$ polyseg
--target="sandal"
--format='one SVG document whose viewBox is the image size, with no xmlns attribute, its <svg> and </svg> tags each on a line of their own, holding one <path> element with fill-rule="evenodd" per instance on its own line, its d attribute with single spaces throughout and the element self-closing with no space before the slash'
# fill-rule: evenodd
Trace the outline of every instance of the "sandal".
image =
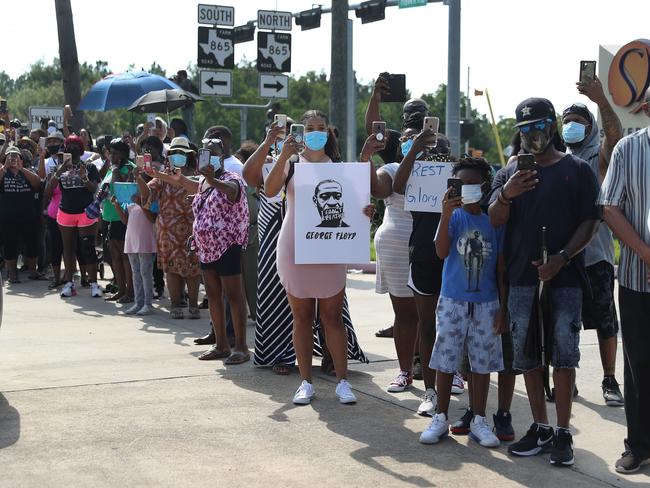
<svg viewBox="0 0 650 488">
<path fill-rule="evenodd" d="M 229 358 L 231 355 L 231 351 L 223 351 L 219 350 L 215 343 L 208 351 L 201 354 L 198 358 L 200 360 L 212 360 Z"/>
<path fill-rule="evenodd" d="M 392 338 L 393 336 L 393 326 L 391 326 L 384 329 L 381 329 L 375 333 L 375 336 L 379 338 Z"/>
<path fill-rule="evenodd" d="M 234 351 L 223 364 L 228 365 L 237 365 L 242 364 L 250 360 L 250 353 L 248 352 L 245 353 L 240 351 Z"/>
<path fill-rule="evenodd" d="M 184 314 L 182 309 L 180 308 L 172 308 L 170 311 L 170 315 L 172 319 L 184 319 Z"/>
<path fill-rule="evenodd" d="M 193 307 L 189 307 L 188 314 L 189 312 L 189 319 L 200 319 L 201 317 L 199 308 Z"/>
<path fill-rule="evenodd" d="M 124 295 L 116 301 L 117 303 L 122 304 L 126 304 L 133 303 L 134 301 L 134 297 L 131 297 Z"/>
<path fill-rule="evenodd" d="M 117 301 L 121 299 L 124 295 L 118 292 L 114 294 L 106 297 L 103 299 L 106 301 Z"/>
<path fill-rule="evenodd" d="M 272 370 L 275 374 L 280 375 L 288 375 L 292 372 L 293 365 L 286 364 L 282 363 L 277 363 L 273 365 Z"/>
</svg>

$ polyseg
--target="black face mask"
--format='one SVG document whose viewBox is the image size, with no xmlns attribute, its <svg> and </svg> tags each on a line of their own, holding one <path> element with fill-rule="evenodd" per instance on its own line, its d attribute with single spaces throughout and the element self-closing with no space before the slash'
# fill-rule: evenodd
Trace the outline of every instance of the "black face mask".
<svg viewBox="0 0 650 488">
<path fill-rule="evenodd" d="M 52 156 L 56 154 L 60 151 L 60 145 L 47 145 L 46 148 L 48 155 Z"/>
</svg>

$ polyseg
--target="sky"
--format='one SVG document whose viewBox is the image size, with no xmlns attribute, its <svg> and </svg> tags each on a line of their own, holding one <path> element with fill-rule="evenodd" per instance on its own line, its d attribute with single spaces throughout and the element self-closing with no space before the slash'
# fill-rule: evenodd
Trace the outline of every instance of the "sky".
<svg viewBox="0 0 650 488">
<path fill-rule="evenodd" d="M 461 91 L 467 91 L 467 70 L 470 66 L 470 90 L 489 88 L 495 116 L 513 117 L 516 104 L 529 96 L 542 96 L 550 99 L 558 111 L 574 101 L 587 101 L 575 89 L 580 60 L 598 60 L 598 45 L 621 45 L 638 38 L 650 38 L 649 8 L 646 0 L 462 0 L 461 53 Z M 132 62 L 138 68 L 148 68 L 154 60 L 171 74 L 197 61 L 197 2 L 189 0 L 71 0 L 79 61 L 105 60 L 114 72 L 125 71 Z M 349 17 L 354 20 L 354 68 L 359 81 L 369 84 L 380 72 L 405 73 L 407 86 L 415 96 L 433 91 L 447 79 L 447 44 L 448 30 L 447 7 L 440 2 L 409 9 L 386 8 L 386 20 L 363 25 L 351 11 Z M 48 62 L 59 54 L 54 0 L 3 1 L 3 34 L 5 39 L 20 39 L 15 50 L 13 41 L 7 44 L 0 68 L 15 78 L 40 58 Z M 323 15 L 320 29 L 303 32 L 294 24 L 292 34 L 292 74 L 299 75 L 312 71 L 330 73 L 330 15 Z M 299 11 L 311 8 L 311 0 L 222 0 L 217 4 L 235 6 L 235 24 L 240 25 L 257 18 L 257 9 Z M 256 59 L 256 41 L 235 46 L 235 61 Z M 483 113 L 489 113 L 485 97 L 472 97 L 472 106 Z M 322 0 L 329 7 L 331 0 Z"/>
</svg>

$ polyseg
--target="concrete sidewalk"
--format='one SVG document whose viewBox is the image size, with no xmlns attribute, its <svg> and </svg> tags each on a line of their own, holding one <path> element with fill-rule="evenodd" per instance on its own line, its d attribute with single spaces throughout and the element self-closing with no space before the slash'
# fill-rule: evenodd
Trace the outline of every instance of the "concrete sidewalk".
<svg viewBox="0 0 650 488">
<path fill-rule="evenodd" d="M 122 307 L 89 298 L 88 290 L 79 289 L 79 296 L 66 301 L 45 290 L 45 283 L 25 283 L 5 289 L 5 312 L 0 339 L 0 487 L 85 486 L 337 486 L 445 486 L 460 485 L 584 487 L 650 485 L 650 469 L 624 478 L 613 472 L 613 464 L 620 454 L 626 426 L 623 409 L 605 407 L 600 392 L 601 370 L 595 333 L 582 334 L 582 367 L 577 374 L 580 395 L 574 407 L 576 465 L 570 469 L 551 468 L 546 457 L 512 459 L 503 447 L 490 451 L 463 437 L 452 437 L 435 446 L 420 446 L 417 436 L 429 421 L 415 414 L 423 386 L 420 381 L 412 391 L 394 395 L 384 390 L 398 369 L 392 340 L 374 338 L 374 332 L 393 321 L 389 297 L 374 295 L 374 276 L 349 275 L 348 291 L 355 328 L 371 364 L 351 364 L 350 380 L 360 399 L 356 406 L 340 406 L 334 396 L 334 379 L 316 376 L 317 399 L 308 407 L 294 407 L 290 401 L 299 379 L 296 373 L 284 378 L 250 364 L 227 367 L 221 362 L 200 362 L 195 359 L 205 348 L 192 344 L 192 339 L 208 331 L 207 312 L 201 321 L 173 321 L 163 310 L 145 319 L 121 316 Z M 518 437 L 526 431 L 531 419 L 522 379 L 518 380 L 512 412 Z M 460 415 L 467 400 L 466 394 L 453 399 L 449 417 Z M 496 389 L 492 389 L 488 411 L 495 411 Z M 249 344 L 253 345 L 253 327 L 249 327 Z M 621 357 L 617 375 L 622 379 Z"/>
</svg>

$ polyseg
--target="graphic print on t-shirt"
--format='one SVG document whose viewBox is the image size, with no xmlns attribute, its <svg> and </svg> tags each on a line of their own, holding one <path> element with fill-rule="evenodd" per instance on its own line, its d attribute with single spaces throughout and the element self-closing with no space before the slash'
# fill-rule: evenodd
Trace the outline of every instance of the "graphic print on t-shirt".
<svg viewBox="0 0 650 488">
<path fill-rule="evenodd" d="M 480 292 L 481 278 L 484 268 L 485 261 L 489 259 L 492 254 L 492 244 L 483 235 L 479 229 L 472 229 L 467 231 L 464 235 L 457 240 L 457 250 L 459 254 L 463 259 L 464 266 L 466 270 L 466 292 Z"/>
<path fill-rule="evenodd" d="M 25 176 L 19 173 L 15 175 L 7 171 L 3 180 L 3 191 L 6 193 L 28 193 L 33 191 L 31 186 Z"/>
<path fill-rule="evenodd" d="M 82 180 L 78 170 L 72 169 L 62 174 L 60 179 L 61 187 L 66 190 L 70 189 L 79 188 L 85 188 L 85 184 Z"/>
</svg>

